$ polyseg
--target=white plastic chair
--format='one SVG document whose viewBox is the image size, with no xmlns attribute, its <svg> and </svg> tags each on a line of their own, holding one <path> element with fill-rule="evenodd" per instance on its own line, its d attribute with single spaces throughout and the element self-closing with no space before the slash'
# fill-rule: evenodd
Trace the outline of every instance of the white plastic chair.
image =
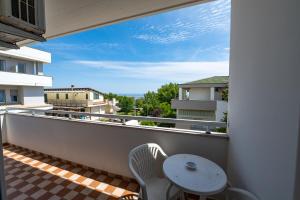
<svg viewBox="0 0 300 200">
<path fill-rule="evenodd" d="M 229 187 L 226 191 L 226 200 L 258 200 L 258 198 L 253 194 L 245 190 L 239 188 Z"/>
<path fill-rule="evenodd" d="M 140 195 L 143 200 L 167 200 L 167 193 L 170 183 L 163 175 L 162 169 L 163 161 L 168 157 L 164 152 L 159 145 L 152 143 L 147 143 L 149 144 L 144 144 L 134 148 L 130 151 L 129 156 L 129 167 L 134 176 L 140 185 L 141 189 L 140 191 Z M 170 191 L 170 196 L 169 194 L 170 199 L 174 199 L 179 197 L 180 193 L 178 189 L 174 185 Z"/>
<path fill-rule="evenodd" d="M 126 195 L 119 198 L 119 200 L 142 200 L 137 196 L 139 195 L 132 194 L 128 194 L 130 195 Z"/>
</svg>

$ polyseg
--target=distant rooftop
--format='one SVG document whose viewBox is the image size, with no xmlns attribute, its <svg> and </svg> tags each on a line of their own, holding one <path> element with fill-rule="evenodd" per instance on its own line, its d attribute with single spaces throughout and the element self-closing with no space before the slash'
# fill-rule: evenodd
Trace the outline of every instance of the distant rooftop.
<svg viewBox="0 0 300 200">
<path fill-rule="evenodd" d="M 181 84 L 184 85 L 201 84 L 228 84 L 229 80 L 229 76 L 215 76 L 207 78 L 194 81 L 185 83 Z"/>
<path fill-rule="evenodd" d="M 97 90 L 90 88 L 82 88 L 76 87 L 78 88 L 74 87 L 73 88 L 69 87 L 71 88 L 48 88 L 43 90 L 47 92 L 48 91 L 54 92 L 63 91 L 90 91 L 98 93 L 103 94 L 103 93 Z"/>
</svg>

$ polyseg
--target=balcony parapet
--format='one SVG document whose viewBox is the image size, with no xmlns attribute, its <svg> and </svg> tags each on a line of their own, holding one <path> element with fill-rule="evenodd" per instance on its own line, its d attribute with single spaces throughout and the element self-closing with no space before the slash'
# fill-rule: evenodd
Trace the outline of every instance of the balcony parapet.
<svg viewBox="0 0 300 200">
<path fill-rule="evenodd" d="M 48 76 L 40 75 L 27 74 L 23 73 L 7 72 L 0 71 L 0 77 L 1 77 L 0 81 L 0 85 L 7 85 L 26 86 L 37 86 L 48 87 L 52 87 L 52 77 Z"/>
<path fill-rule="evenodd" d="M 208 101 L 202 100 L 183 100 L 173 99 L 171 103 L 171 107 L 174 109 L 194 110 L 215 111 L 217 107 L 217 101 L 213 101 L 209 100 Z"/>
</svg>

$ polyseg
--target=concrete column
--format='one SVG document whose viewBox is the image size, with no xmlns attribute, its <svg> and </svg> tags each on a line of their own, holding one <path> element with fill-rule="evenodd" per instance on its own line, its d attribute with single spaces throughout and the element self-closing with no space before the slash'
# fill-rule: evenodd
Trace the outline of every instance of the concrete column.
<svg viewBox="0 0 300 200">
<path fill-rule="evenodd" d="M 11 102 L 10 93 L 10 88 L 5 88 L 5 89 L 6 103 L 10 103 Z"/>
<path fill-rule="evenodd" d="M 280 199 L 291 200 L 297 198 L 297 183 L 297 159 L 300 155 L 299 150 L 299 118 L 300 94 L 299 90 L 300 82 L 300 28 L 299 24 L 300 14 L 299 10 L 300 6 L 300 0 L 232 0 L 232 15 L 230 71 L 229 116 L 229 127 L 230 137 L 228 167 L 228 175 L 233 185 L 244 188 L 256 194 L 262 200 Z M 298 179 L 299 177 L 299 166 L 298 168 Z"/>
<path fill-rule="evenodd" d="M 216 88 L 212 87 L 210 89 L 210 100 L 215 100 L 215 89 Z"/>
<path fill-rule="evenodd" d="M 179 88 L 179 100 L 182 100 L 183 99 L 182 95 L 183 96 L 182 92 L 182 88 Z"/>
</svg>

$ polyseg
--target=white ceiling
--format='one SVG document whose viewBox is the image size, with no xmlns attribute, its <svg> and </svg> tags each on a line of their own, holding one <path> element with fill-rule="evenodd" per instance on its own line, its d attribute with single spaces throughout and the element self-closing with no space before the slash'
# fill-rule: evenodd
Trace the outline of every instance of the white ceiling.
<svg viewBox="0 0 300 200">
<path fill-rule="evenodd" d="M 46 4 L 46 32 L 45 37 L 48 39 L 61 36 L 67 34 L 84 30 L 107 25 L 143 16 L 151 15 L 157 13 L 182 7 L 198 4 L 202 2 L 206 2 L 209 0 L 45 0 Z"/>
</svg>

